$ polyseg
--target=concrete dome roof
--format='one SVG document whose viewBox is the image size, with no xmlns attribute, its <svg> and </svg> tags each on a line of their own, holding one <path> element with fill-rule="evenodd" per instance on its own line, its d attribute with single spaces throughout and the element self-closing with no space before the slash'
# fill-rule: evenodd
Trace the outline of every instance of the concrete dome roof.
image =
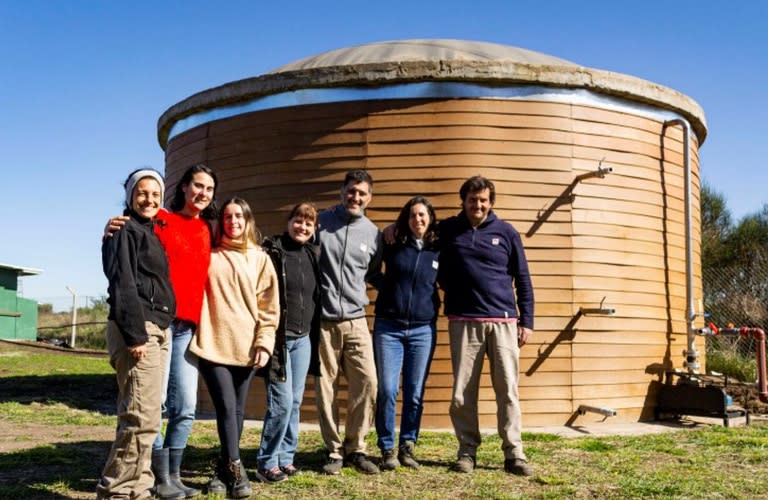
<svg viewBox="0 0 768 500">
<path fill-rule="evenodd" d="M 379 63 L 395 63 L 429 61 L 476 61 L 502 61 L 541 66 L 578 66 L 569 61 L 526 49 L 487 42 L 443 39 L 417 39 L 415 40 L 401 40 L 380 42 L 334 50 L 305 58 L 283 66 L 269 72 L 269 74 L 337 66 L 349 66 Z"/>
<path fill-rule="evenodd" d="M 165 149 L 171 129 L 176 123 L 192 115 L 224 106 L 234 105 L 262 97 L 305 89 L 356 87 L 374 87 L 417 82 L 458 82 L 502 86 L 520 86 L 529 85 L 567 89 L 585 89 L 605 96 L 616 97 L 677 113 L 689 121 L 701 145 L 706 137 L 707 128 L 703 110 L 693 99 L 670 88 L 636 77 L 581 66 L 559 58 L 521 48 L 485 42 L 435 39 L 421 39 L 380 42 L 329 51 L 282 66 L 263 75 L 232 82 L 194 94 L 166 110 L 158 121 L 158 138 L 161 146 Z"/>
</svg>

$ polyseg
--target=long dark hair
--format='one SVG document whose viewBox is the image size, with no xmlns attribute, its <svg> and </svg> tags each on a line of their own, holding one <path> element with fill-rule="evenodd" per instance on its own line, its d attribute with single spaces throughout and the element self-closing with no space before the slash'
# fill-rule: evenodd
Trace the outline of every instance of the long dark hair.
<svg viewBox="0 0 768 500">
<path fill-rule="evenodd" d="M 415 196 L 404 205 L 399 214 L 395 224 L 395 237 L 397 242 L 402 244 L 406 242 L 411 232 L 409 225 L 409 221 L 411 208 L 415 205 L 420 204 L 424 205 L 427 210 L 430 220 L 427 230 L 423 238 L 424 242 L 431 244 L 437 242 L 437 220 L 434 208 L 427 198 L 423 196 Z"/>
<path fill-rule="evenodd" d="M 261 235 L 256 225 L 253 213 L 247 201 L 239 197 L 235 196 L 223 203 L 219 216 L 217 228 L 216 246 L 220 245 L 224 232 L 224 212 L 227 206 L 231 204 L 237 205 L 241 207 L 246 225 L 244 231 L 242 245 L 240 249 L 242 252 L 246 252 L 249 244 L 258 246 L 261 239 Z"/>
<path fill-rule="evenodd" d="M 213 222 L 217 219 L 218 211 L 216 200 L 216 192 L 219 184 L 215 172 L 204 164 L 201 163 L 188 167 L 175 187 L 174 195 L 170 201 L 169 207 L 172 212 L 179 212 L 185 207 L 185 195 L 183 188 L 191 183 L 195 174 L 200 173 L 206 174 L 212 178 L 214 183 L 213 195 L 210 204 L 200 213 L 200 217 L 208 221 Z"/>
</svg>

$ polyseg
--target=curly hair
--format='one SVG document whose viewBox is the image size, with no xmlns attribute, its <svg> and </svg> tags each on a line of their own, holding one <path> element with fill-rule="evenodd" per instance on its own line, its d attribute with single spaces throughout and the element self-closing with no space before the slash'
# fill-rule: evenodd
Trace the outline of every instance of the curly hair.
<svg viewBox="0 0 768 500">
<path fill-rule="evenodd" d="M 426 209 L 430 219 L 428 227 L 423 239 L 424 242 L 429 244 L 436 243 L 437 239 L 437 220 L 435 211 L 432 205 L 426 197 L 422 196 L 415 196 L 409 200 L 402 208 L 395 223 L 395 238 L 397 242 L 402 244 L 406 242 L 411 232 L 409 225 L 409 221 L 412 207 L 419 204 L 423 205 Z"/>
</svg>

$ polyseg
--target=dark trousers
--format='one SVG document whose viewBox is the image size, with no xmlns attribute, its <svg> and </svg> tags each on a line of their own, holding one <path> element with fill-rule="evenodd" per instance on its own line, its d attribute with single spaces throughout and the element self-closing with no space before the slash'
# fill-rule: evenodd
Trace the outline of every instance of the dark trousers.
<svg viewBox="0 0 768 500">
<path fill-rule="evenodd" d="M 254 373 L 252 367 L 233 366 L 214 363 L 200 358 L 199 363 L 200 372 L 204 379 L 216 411 L 217 429 L 221 446 L 221 457 L 225 460 L 236 460 L 240 458 L 239 445 L 243 427 L 245 406 L 249 389 Z"/>
</svg>

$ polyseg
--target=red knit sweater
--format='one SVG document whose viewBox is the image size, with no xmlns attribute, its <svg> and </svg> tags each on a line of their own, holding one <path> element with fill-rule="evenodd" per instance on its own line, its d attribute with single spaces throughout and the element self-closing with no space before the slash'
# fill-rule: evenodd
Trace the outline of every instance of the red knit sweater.
<svg viewBox="0 0 768 500">
<path fill-rule="evenodd" d="M 187 217 L 178 213 L 160 210 L 156 218 L 160 223 L 155 225 L 155 231 L 165 250 L 168 259 L 170 271 L 170 279 L 176 299 L 176 318 L 199 324 L 201 311 L 211 252 L 211 238 L 209 226 L 203 219 Z"/>
</svg>

